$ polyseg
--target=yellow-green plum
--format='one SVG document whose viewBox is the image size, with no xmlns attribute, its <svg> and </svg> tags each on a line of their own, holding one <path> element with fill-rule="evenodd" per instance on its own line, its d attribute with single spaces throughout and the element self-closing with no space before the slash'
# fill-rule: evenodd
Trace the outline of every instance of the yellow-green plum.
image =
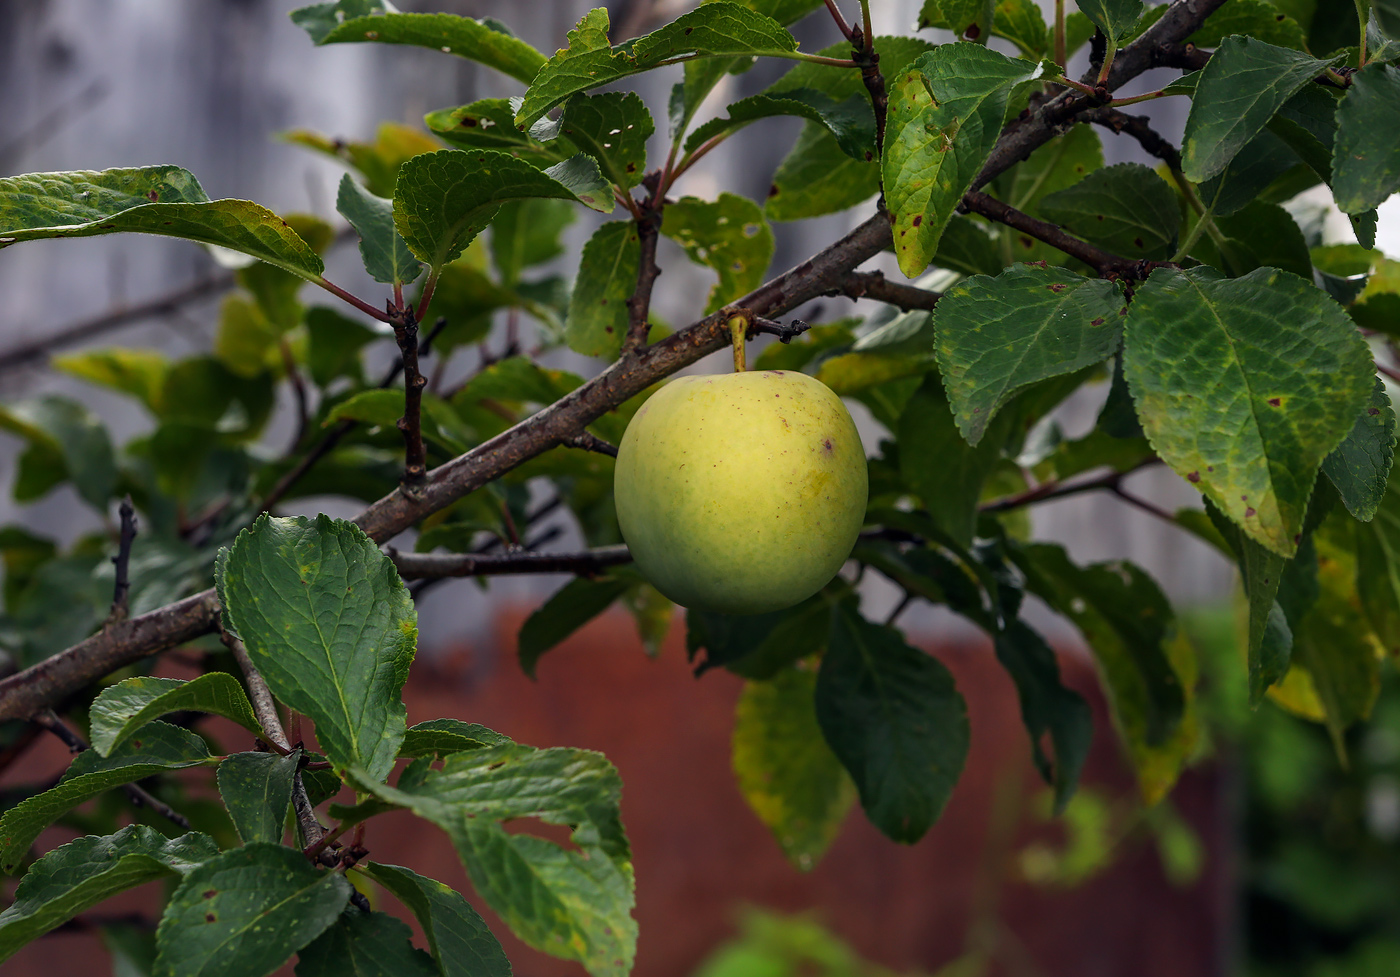
<svg viewBox="0 0 1400 977">
<path fill-rule="evenodd" d="M 796 604 L 820 590 L 836 574 L 851 551 L 863 521 L 868 493 L 866 459 L 856 427 L 841 400 L 824 384 L 800 372 L 756 371 L 675 379 L 652 396 L 632 419 L 620 444 L 615 473 L 615 499 L 620 529 L 642 574 L 662 593 L 685 608 L 745 615 L 765 613 Z"/>
</svg>

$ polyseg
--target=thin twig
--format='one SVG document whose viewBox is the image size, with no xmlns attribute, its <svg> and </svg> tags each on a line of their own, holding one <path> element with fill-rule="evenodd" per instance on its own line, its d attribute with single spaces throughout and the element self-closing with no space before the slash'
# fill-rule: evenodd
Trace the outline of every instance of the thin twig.
<svg viewBox="0 0 1400 977">
<path fill-rule="evenodd" d="M 1135 139 L 1148 154 L 1165 162 L 1172 171 L 1181 170 L 1181 158 L 1179 150 L 1152 128 L 1148 117 L 1128 114 L 1112 107 L 1105 106 L 1085 112 L 1081 119 L 1107 128 L 1117 134 L 1125 134 Z"/>
<path fill-rule="evenodd" d="M 1125 478 L 1143 468 L 1160 463 L 1158 458 L 1149 458 L 1126 470 L 1111 472 L 1099 477 L 1083 481 L 1066 483 L 1059 480 L 1050 480 L 1021 493 L 984 503 L 979 506 L 979 512 L 994 513 L 1013 510 L 1046 501 L 1103 489 L 1114 490 Z"/>
<path fill-rule="evenodd" d="M 87 742 L 67 725 L 52 709 L 45 709 L 31 717 L 33 722 L 53 734 L 67 745 L 71 753 L 76 755 L 89 749 Z M 146 807 L 185 830 L 190 830 L 190 824 L 187 818 L 136 784 L 126 784 L 121 786 L 131 803 L 137 807 Z"/>
<path fill-rule="evenodd" d="M 222 274 L 201 280 L 146 302 L 102 314 L 63 328 L 50 335 L 14 346 L 0 354 L 0 372 L 5 371 L 46 359 L 57 349 L 85 341 L 123 326 L 134 324 L 149 318 L 173 314 L 187 304 L 230 289 L 234 284 L 234 275 Z"/>
<path fill-rule="evenodd" d="M 825 5 L 833 18 L 838 29 L 847 40 L 851 40 L 853 36 L 852 28 L 845 19 L 834 0 L 825 0 Z"/>
<path fill-rule="evenodd" d="M 397 343 L 400 350 L 405 389 L 405 412 L 397 423 L 405 441 L 405 462 L 403 485 L 410 491 L 422 484 L 426 474 L 426 455 L 421 426 L 421 409 L 422 393 L 427 381 L 419 369 L 418 326 L 413 310 L 407 305 L 391 310 L 391 318 Z"/>
<path fill-rule="evenodd" d="M 309 421 L 309 399 L 307 387 L 297 365 L 291 346 L 284 335 L 279 341 L 279 349 L 285 372 L 293 390 L 296 406 L 297 426 L 291 448 L 294 452 L 301 444 L 307 432 Z"/>
<path fill-rule="evenodd" d="M 130 589 L 129 566 L 132 546 L 137 533 L 137 522 L 131 497 L 127 495 L 119 505 L 120 526 L 118 552 L 112 559 L 115 570 L 114 595 L 107 622 L 109 624 L 124 620 L 129 616 L 129 593 Z"/>
<path fill-rule="evenodd" d="M 614 458 L 618 457 L 618 448 L 610 443 L 585 430 L 563 441 L 564 445 L 609 456 Z"/>
<path fill-rule="evenodd" d="M 869 95 L 876 123 L 876 157 L 883 157 L 888 109 L 888 97 L 885 80 L 879 66 L 879 55 L 874 48 L 874 38 L 870 34 L 869 7 L 863 4 L 864 26 L 853 29 L 851 39 L 853 47 L 852 60 L 860 67 L 862 81 Z"/>
<path fill-rule="evenodd" d="M 795 319 L 787 324 L 755 315 L 750 318 L 748 324 L 746 332 L 746 338 L 751 338 L 758 334 L 775 335 L 783 344 L 787 344 L 810 329 L 810 324 L 802 320 Z"/>
<path fill-rule="evenodd" d="M 1091 266 L 1103 277 L 1143 280 L 1154 268 L 1171 266 L 1170 262 L 1162 262 L 1133 259 L 1114 254 L 1067 234 L 1058 226 L 1031 216 L 981 192 L 973 191 L 963 197 L 963 207 L 1036 238 Z"/>
<path fill-rule="evenodd" d="M 647 201 L 641 205 L 642 217 L 636 221 L 639 239 L 639 262 L 636 286 L 627 301 L 629 317 L 628 331 L 623 344 L 623 356 L 645 346 L 648 336 L 651 297 L 656 278 L 662 273 L 656 262 L 656 253 L 662 219 L 661 210 L 664 206 L 664 192 L 661 187 L 661 174 L 650 174 L 646 181 L 651 183 L 652 193 Z"/>
<path fill-rule="evenodd" d="M 403 579 L 419 579 L 547 573 L 571 573 L 592 577 L 609 567 L 629 563 L 632 559 L 627 546 L 618 545 L 571 553 L 541 553 L 522 549 L 498 554 L 438 554 L 404 553 L 391 548 L 387 552 Z"/>
<path fill-rule="evenodd" d="M 291 754 L 293 747 L 282 724 L 275 700 L 265 680 L 252 662 L 242 640 L 220 628 L 220 639 L 234 657 L 243 673 L 255 715 L 270 747 L 284 755 Z M 326 829 L 320 824 L 305 788 L 299 769 L 293 777 L 292 802 L 304 846 L 321 841 Z M 332 856 L 330 861 L 322 860 L 323 864 L 332 865 L 337 860 Z"/>
<path fill-rule="evenodd" d="M 904 283 L 889 281 L 881 271 L 852 271 L 842 276 L 833 288 L 824 293 L 829 296 L 843 295 L 855 299 L 866 298 L 886 303 L 905 310 L 931 310 L 943 294 Z"/>
</svg>

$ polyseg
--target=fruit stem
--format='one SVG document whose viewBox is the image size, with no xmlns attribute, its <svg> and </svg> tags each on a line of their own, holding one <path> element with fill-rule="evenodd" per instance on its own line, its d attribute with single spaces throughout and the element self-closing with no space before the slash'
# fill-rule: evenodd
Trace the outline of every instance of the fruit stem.
<svg viewBox="0 0 1400 977">
<path fill-rule="evenodd" d="M 734 358 L 734 372 L 746 372 L 746 335 L 749 324 L 748 317 L 741 315 L 734 315 L 727 321 L 731 333 Z"/>
</svg>

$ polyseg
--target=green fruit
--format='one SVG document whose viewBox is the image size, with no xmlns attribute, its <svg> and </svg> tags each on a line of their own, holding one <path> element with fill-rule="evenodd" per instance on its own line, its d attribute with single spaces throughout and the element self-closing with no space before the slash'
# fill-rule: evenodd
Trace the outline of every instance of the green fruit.
<svg viewBox="0 0 1400 977">
<path fill-rule="evenodd" d="M 653 395 L 634 416 L 620 445 L 615 474 L 615 499 L 620 528 L 640 571 L 664 595 L 688 608 L 733 614 L 759 614 L 791 606 L 816 593 L 837 573 L 852 549 L 863 520 L 867 499 L 866 457 L 856 428 L 842 401 L 821 382 L 797 372 L 765 371 L 679 378 Z"/>
</svg>

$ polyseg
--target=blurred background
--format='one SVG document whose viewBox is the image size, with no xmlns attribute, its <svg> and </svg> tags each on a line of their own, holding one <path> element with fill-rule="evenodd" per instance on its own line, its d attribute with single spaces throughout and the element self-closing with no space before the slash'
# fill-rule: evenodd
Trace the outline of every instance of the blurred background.
<svg viewBox="0 0 1400 977">
<path fill-rule="evenodd" d="M 728 733 L 740 681 L 724 673 L 691 678 L 677 628 L 657 662 L 647 661 L 628 621 L 603 618 L 550 657 L 533 685 L 514 666 L 514 634 L 522 615 L 560 585 L 561 577 L 500 578 L 486 591 L 464 581 L 431 588 L 420 601 L 421 662 L 408 693 L 410 718 L 449 714 L 498 726 L 525 742 L 601 748 L 618 763 L 628 787 L 623 811 L 636 844 L 642 935 L 637 974 L 720 977 L 902 973 L 1045 975 L 1247 974 L 1311 977 L 1400 974 L 1400 693 L 1388 685 L 1374 724 L 1340 767 L 1323 733 L 1267 705 L 1250 715 L 1233 680 L 1234 626 L 1228 605 L 1235 574 L 1211 549 L 1108 495 L 1085 494 L 1034 509 L 1035 535 L 1063 543 L 1079 561 L 1124 557 L 1146 567 L 1181 610 L 1205 658 L 1212 759 L 1187 776 L 1169 804 L 1142 813 L 1096 698 L 1100 734 L 1084 789 L 1064 820 L 1046 823 L 1010 684 L 972 630 L 933 608 L 912 606 L 900 624 L 951 665 L 972 705 L 974 751 L 946 818 L 911 853 L 885 842 L 856 814 L 826 861 L 809 877 L 788 866 L 740 798 L 728 770 Z M 280 212 L 305 211 L 342 226 L 333 204 L 343 166 L 281 137 L 302 128 L 345 140 L 372 141 L 385 120 L 419 128 L 428 110 L 522 92 L 522 86 L 477 64 L 413 48 L 355 44 L 317 48 L 288 20 L 288 0 L 0 0 L 0 174 L 174 163 L 194 172 L 210 197 L 250 198 Z M 180 356 L 212 349 L 228 273 L 206 250 L 182 241 L 127 236 L 27 244 L 0 253 L 0 400 L 58 391 L 91 405 L 121 442 L 151 425 L 133 402 L 48 370 L 45 356 L 6 357 L 28 344 L 176 296 L 153 314 L 133 315 L 85 343 L 145 347 Z M 734 137 L 687 174 L 681 192 L 711 199 L 724 189 L 760 202 L 802 123 L 773 118 Z M 438 0 L 399 8 L 497 17 L 540 50 L 552 53 L 593 0 Z M 0 492 L 0 520 L 67 542 L 101 523 L 67 487 L 21 508 Z M 656 313 L 674 327 L 698 318 L 712 279 L 663 238 Z M 5 972 L 86 973 L 106 967 L 96 934 L 76 933 L 25 951 Z M 775 271 L 801 261 L 867 215 L 859 208 L 841 215 L 776 224 Z M 613 0 L 614 41 L 646 32 L 691 7 L 689 0 Z M 1167 509 L 1199 503 L 1189 486 L 1160 467 L 1131 477 L 1136 493 Z M 765 87 L 788 66 L 774 61 L 722 81 L 700 118 Z M 1061 643 L 1073 685 L 1090 695 L 1095 684 L 1074 632 L 1045 612 L 1035 623 Z M 377 296 L 354 247 L 341 242 L 327 254 L 328 277 L 361 295 Z M 1352 239 L 1346 221 L 1305 195 L 1290 208 L 1327 243 Z M 917 20 L 919 0 L 874 0 L 877 33 L 909 33 Z M 1055 420 L 1072 436 L 1090 428 L 1107 385 L 1063 405 Z M 1186 102 L 1168 98 L 1135 107 L 1179 143 Z M 643 75 L 636 84 L 658 120 L 679 67 Z M 569 276 L 598 217 L 586 214 L 571 226 L 557 272 Z M 822 11 L 793 29 L 807 51 L 838 40 Z M 510 944 L 519 974 L 582 972 Z M 1394 200 L 1381 210 L 1378 247 L 1400 255 L 1400 208 Z M 852 313 L 850 301 L 827 298 L 793 313 L 816 323 Z M 354 515 L 359 505 L 333 497 L 299 501 L 285 511 Z M 1145 160 L 1135 142 L 1102 132 L 1105 161 Z M 871 578 L 864 593 L 872 618 L 893 608 L 899 593 Z M 602 365 L 562 349 L 548 362 L 590 376 Z M 21 441 L 0 432 L 0 472 L 11 479 Z M 415 839 L 407 864 L 430 850 L 455 867 L 444 839 Z M 293 433 L 290 413 L 273 423 L 264 440 L 273 452 Z M 474 350 L 462 349 L 446 367 L 449 379 L 477 368 Z M 1131 92 L 1160 88 L 1170 71 L 1138 78 Z M 864 415 L 861 429 L 873 449 L 878 426 Z M 664 125 L 651 154 L 664 153 Z"/>
</svg>

